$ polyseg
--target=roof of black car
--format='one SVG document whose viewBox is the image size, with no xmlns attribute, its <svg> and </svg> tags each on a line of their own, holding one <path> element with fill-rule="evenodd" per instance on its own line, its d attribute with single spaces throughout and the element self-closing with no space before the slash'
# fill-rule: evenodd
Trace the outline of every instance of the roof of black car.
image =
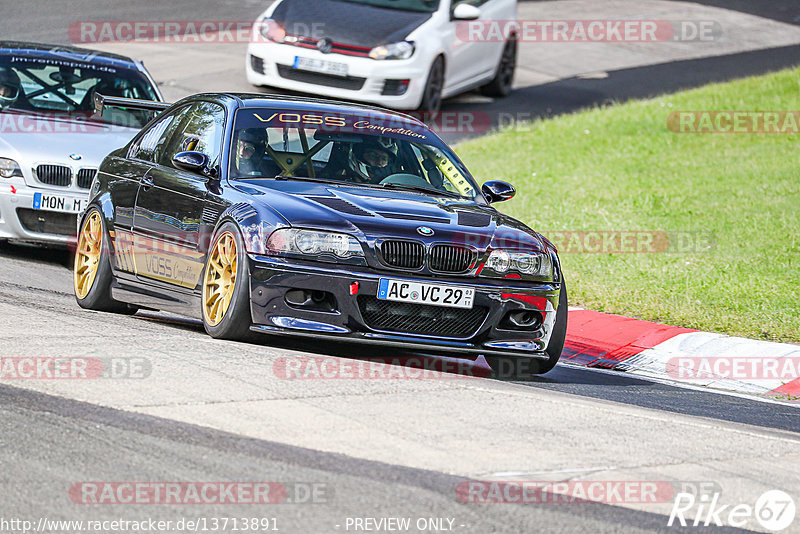
<svg viewBox="0 0 800 534">
<path fill-rule="evenodd" d="M 0 55 L 16 54 L 25 57 L 29 57 L 62 59 L 66 58 L 78 61 L 111 66 L 130 68 L 137 68 L 137 64 L 132 58 L 122 55 L 94 50 L 72 46 L 13 41 L 0 41 Z"/>
</svg>

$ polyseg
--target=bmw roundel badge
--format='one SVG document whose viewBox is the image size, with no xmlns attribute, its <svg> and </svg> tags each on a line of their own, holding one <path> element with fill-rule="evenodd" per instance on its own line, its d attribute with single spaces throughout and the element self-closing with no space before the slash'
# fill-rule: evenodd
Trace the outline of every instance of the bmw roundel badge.
<svg viewBox="0 0 800 534">
<path fill-rule="evenodd" d="M 417 228 L 417 232 L 421 235 L 426 236 L 430 236 L 434 234 L 434 230 L 426 226 L 421 226 Z"/>
</svg>

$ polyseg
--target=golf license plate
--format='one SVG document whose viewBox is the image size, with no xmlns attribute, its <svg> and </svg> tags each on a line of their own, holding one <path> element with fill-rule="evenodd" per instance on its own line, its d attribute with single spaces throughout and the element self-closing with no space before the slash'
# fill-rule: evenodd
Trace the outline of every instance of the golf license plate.
<svg viewBox="0 0 800 534">
<path fill-rule="evenodd" d="M 416 282 L 388 279 L 381 278 L 379 284 L 377 299 L 448 307 L 472 309 L 474 300 L 474 288 Z"/>
<path fill-rule="evenodd" d="M 36 210 L 40 210 L 71 213 L 80 213 L 88 205 L 88 198 L 77 198 L 69 196 L 36 192 L 33 198 L 32 208 Z"/>
<path fill-rule="evenodd" d="M 342 77 L 348 77 L 348 65 L 345 63 L 296 56 L 294 61 L 293 68 L 300 70 L 308 71 L 332 75 Z"/>
</svg>

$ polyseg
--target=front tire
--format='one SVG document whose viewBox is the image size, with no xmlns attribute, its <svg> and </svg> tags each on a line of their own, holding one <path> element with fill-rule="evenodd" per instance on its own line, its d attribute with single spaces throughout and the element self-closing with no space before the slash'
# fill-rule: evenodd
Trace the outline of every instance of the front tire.
<svg viewBox="0 0 800 534">
<path fill-rule="evenodd" d="M 73 270 L 74 293 L 79 306 L 85 309 L 100 311 L 131 314 L 137 312 L 136 308 L 111 298 L 111 285 L 113 280 L 110 259 L 110 250 L 103 214 L 96 208 L 91 208 L 87 212 L 80 227 L 75 254 Z"/>
<path fill-rule="evenodd" d="M 444 60 L 440 55 L 434 61 L 429 72 L 419 109 L 424 112 L 435 113 L 439 111 L 441 107 L 442 95 L 445 75 L 444 70 Z"/>
<path fill-rule="evenodd" d="M 554 368 L 559 360 L 565 343 L 568 317 L 568 303 L 566 283 L 562 281 L 559 298 L 558 308 L 556 312 L 556 319 L 546 352 L 550 358 L 546 361 L 541 361 L 538 369 L 533 374 L 545 374 Z"/>
<path fill-rule="evenodd" d="M 495 356 L 485 357 L 487 363 L 492 370 L 491 377 L 496 378 L 508 378 L 506 370 L 511 369 L 511 378 L 516 380 L 530 378 L 526 376 L 529 371 L 532 376 L 545 374 L 553 369 L 559 361 L 565 343 L 568 314 L 568 304 L 566 284 L 562 282 L 553 330 L 547 347 L 545 351 L 548 356 L 548 360 L 529 360 L 530 367 L 526 366 L 523 372 L 517 365 L 517 357 L 499 357 Z"/>
<path fill-rule="evenodd" d="M 202 297 L 202 312 L 204 327 L 208 334 L 217 339 L 240 340 L 250 339 L 251 318 L 249 304 L 249 267 L 242 237 L 237 226 L 231 222 L 226 222 L 219 228 L 207 257 L 203 276 Z"/>
</svg>

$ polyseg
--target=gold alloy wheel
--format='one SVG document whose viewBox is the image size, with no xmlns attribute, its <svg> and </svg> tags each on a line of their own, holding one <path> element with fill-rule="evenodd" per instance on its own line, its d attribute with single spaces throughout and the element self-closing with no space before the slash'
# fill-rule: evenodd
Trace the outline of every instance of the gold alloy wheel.
<svg viewBox="0 0 800 534">
<path fill-rule="evenodd" d="M 236 240 L 230 232 L 225 232 L 218 239 L 209 255 L 203 286 L 203 311 L 207 323 L 212 326 L 217 326 L 223 319 L 232 299 L 235 287 L 238 260 Z"/>
<path fill-rule="evenodd" d="M 74 286 L 77 297 L 82 300 L 87 297 L 92 287 L 100 265 L 102 246 L 102 224 L 99 211 L 93 211 L 85 220 L 79 236 L 74 265 Z"/>
</svg>

